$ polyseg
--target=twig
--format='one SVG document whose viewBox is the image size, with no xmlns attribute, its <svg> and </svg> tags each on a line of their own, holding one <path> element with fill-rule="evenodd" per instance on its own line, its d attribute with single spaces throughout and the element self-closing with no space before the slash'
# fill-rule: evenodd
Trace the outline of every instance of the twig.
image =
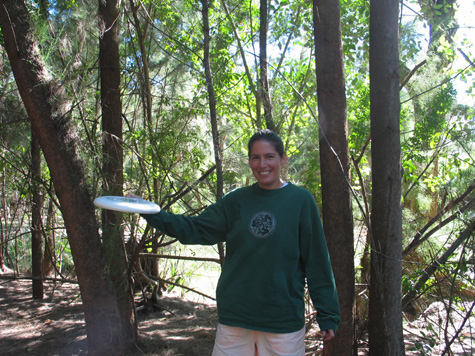
<svg viewBox="0 0 475 356">
<path fill-rule="evenodd" d="M 145 253 L 139 253 L 140 258 L 141 257 L 148 257 L 155 258 L 160 259 L 158 258 L 173 259 L 182 260 L 197 261 L 210 262 L 214 262 L 220 264 L 220 260 L 215 258 L 198 257 L 186 256 L 167 255 L 163 254 Z"/>
<path fill-rule="evenodd" d="M 473 301 L 471 306 L 466 315 L 459 328 L 448 343 L 447 343 L 445 348 L 441 355 L 442 356 L 444 356 L 449 349 L 452 344 L 459 335 L 461 332 L 465 324 L 471 316 L 473 310 L 475 306 L 475 301 Z"/>
</svg>

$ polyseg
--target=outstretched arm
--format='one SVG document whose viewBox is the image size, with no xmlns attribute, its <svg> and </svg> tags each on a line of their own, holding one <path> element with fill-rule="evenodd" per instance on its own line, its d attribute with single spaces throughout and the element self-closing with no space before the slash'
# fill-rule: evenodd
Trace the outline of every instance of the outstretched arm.
<svg viewBox="0 0 475 356">
<path fill-rule="evenodd" d="M 211 205 L 198 215 L 194 216 L 187 216 L 180 214 L 175 214 L 162 210 L 158 213 L 154 214 L 141 214 L 148 224 L 169 236 L 177 238 L 182 244 L 195 244 L 212 245 L 226 240 L 226 219 L 221 199 L 216 203 Z M 137 198 L 137 196 L 129 193 L 125 196 Z"/>
</svg>

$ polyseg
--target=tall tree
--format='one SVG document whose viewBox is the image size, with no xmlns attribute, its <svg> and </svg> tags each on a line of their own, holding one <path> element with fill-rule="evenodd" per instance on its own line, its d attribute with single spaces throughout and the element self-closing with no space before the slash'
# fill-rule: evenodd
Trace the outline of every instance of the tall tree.
<svg viewBox="0 0 475 356">
<path fill-rule="evenodd" d="M 121 74 L 118 37 L 119 17 L 118 0 L 99 0 L 99 53 L 103 145 L 103 194 L 108 195 L 121 196 L 123 192 L 123 162 L 122 129 Z M 102 212 L 102 236 L 109 270 L 118 304 L 118 311 L 121 315 L 120 319 L 123 323 L 121 327 L 125 338 L 135 341 L 137 337 L 137 326 L 133 296 L 131 278 L 128 274 L 127 261 L 123 236 L 121 229 L 121 213 L 105 209 Z"/>
<path fill-rule="evenodd" d="M 11 67 L 14 74 L 18 89 L 49 168 L 62 211 L 74 260 L 84 308 L 89 355 L 124 355 L 127 349 L 133 347 L 136 340 L 135 334 L 127 335 L 124 328 L 131 320 L 123 320 L 124 314 L 119 311 L 120 305 L 117 301 L 117 295 L 111 279 L 104 249 L 100 237 L 91 197 L 87 185 L 82 163 L 76 150 L 76 143 L 69 116 L 60 109 L 64 101 L 56 84 L 51 81 L 41 55 L 28 9 L 24 1 L 15 1 L 1 0 L 0 5 L 0 22 L 3 38 L 3 44 L 8 55 Z"/>
<path fill-rule="evenodd" d="M 43 247 L 42 224 L 42 216 L 41 211 L 42 205 L 42 201 L 40 189 L 41 169 L 41 150 L 40 145 L 34 131 L 32 131 L 31 140 L 31 160 L 32 212 L 31 216 L 32 220 L 31 224 L 32 250 L 32 283 L 33 299 L 43 299 L 44 294 L 43 281 Z"/>
<path fill-rule="evenodd" d="M 375 355 L 404 355 L 404 346 L 402 328 L 402 311 L 401 307 L 402 237 L 401 180 L 401 158 L 399 114 L 400 110 L 399 87 L 398 12 L 399 1 L 395 0 L 370 0 L 370 87 L 372 183 L 371 250 L 369 321 L 369 336 L 370 354 Z"/>
<path fill-rule="evenodd" d="M 268 16 L 268 0 L 260 0 L 260 17 L 259 44 L 260 52 L 259 56 L 260 76 L 260 94 L 264 108 L 264 118 L 266 123 L 266 127 L 271 130 L 276 131 L 277 128 L 274 121 L 273 116 L 272 103 L 269 88 L 268 74 L 267 51 Z"/>
<path fill-rule="evenodd" d="M 204 39 L 204 53 L 203 62 L 207 87 L 210 112 L 210 117 L 212 130 L 213 144 L 217 178 L 217 189 L 216 198 L 218 199 L 224 195 L 222 157 L 223 155 L 221 147 L 221 140 L 218 128 L 218 118 L 216 104 L 216 100 L 211 69 L 210 56 L 210 39 L 209 16 L 209 7 L 208 0 L 201 0 L 202 4 L 203 29 Z M 219 242 L 218 248 L 221 264 L 222 266 L 224 263 L 225 253 L 223 244 Z"/>
<path fill-rule="evenodd" d="M 149 32 L 150 24 L 148 20 L 142 24 L 139 17 L 140 9 L 146 13 L 146 18 L 151 18 L 150 10 L 153 6 L 153 2 L 150 2 L 149 7 L 145 8 L 141 2 L 130 0 L 129 2 L 133 20 L 133 24 L 137 39 L 138 44 L 140 51 L 140 55 L 137 59 L 137 64 L 139 68 L 140 78 L 139 82 L 141 87 L 142 102 L 144 107 L 144 113 L 145 117 L 144 122 L 145 127 L 151 140 L 153 140 L 154 134 L 153 104 L 152 88 L 150 74 L 150 62 L 149 64 L 150 51 L 146 41 Z M 153 199 L 158 200 L 159 189 L 158 174 L 160 163 L 155 154 L 153 155 L 151 167 L 150 166 L 153 184 L 152 193 Z M 152 294 L 152 301 L 157 302 L 162 292 L 160 282 L 154 284 Z M 159 263 L 159 259 L 153 259 L 152 264 L 152 276 L 158 277 L 160 274 Z M 154 234 L 152 238 L 152 253 L 158 253 L 159 246 L 158 235 Z M 153 146 L 153 142 L 149 143 Z"/>
<path fill-rule="evenodd" d="M 323 224 L 331 257 L 340 303 L 342 322 L 334 340 L 324 347 L 324 355 L 352 355 L 353 327 L 354 273 L 353 223 L 349 177 L 350 160 L 348 145 L 348 125 L 346 109 L 346 100 L 342 42 L 340 20 L 340 4 L 338 0 L 313 0 L 314 37 L 315 41 L 318 107 L 320 127 L 320 151 L 322 195 L 322 214 Z"/>
</svg>

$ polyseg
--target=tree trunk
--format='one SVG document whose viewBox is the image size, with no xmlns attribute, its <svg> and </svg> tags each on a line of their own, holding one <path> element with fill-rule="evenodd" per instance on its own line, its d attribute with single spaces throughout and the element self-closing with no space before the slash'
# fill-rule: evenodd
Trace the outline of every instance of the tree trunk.
<svg viewBox="0 0 475 356">
<path fill-rule="evenodd" d="M 216 105 L 216 100 L 211 70 L 210 57 L 210 45 L 209 22 L 209 11 L 208 0 L 201 0 L 202 4 L 203 29 L 204 39 L 204 54 L 203 63 L 205 71 L 210 111 L 210 117 L 212 130 L 214 153 L 216 166 L 217 182 L 217 189 L 216 198 L 218 199 L 224 194 L 223 181 L 222 154 L 223 155 L 221 147 L 221 140 L 218 128 L 218 121 Z M 221 266 L 224 264 L 225 252 L 223 243 L 219 243 L 218 248 Z"/>
<path fill-rule="evenodd" d="M 113 195 L 122 195 L 123 176 L 122 120 L 121 113 L 122 109 L 120 91 L 120 63 L 118 37 L 118 20 L 119 14 L 117 0 L 109 0 L 105 1 L 99 0 L 100 54 L 99 52 L 100 66 L 101 92 L 102 126 L 103 142 L 103 189 L 105 193 Z M 116 213 L 105 216 L 112 219 L 112 225 L 120 222 Z"/>
<path fill-rule="evenodd" d="M 5 181 L 6 177 L 5 166 L 2 166 L 2 182 L 1 208 L 2 215 L 0 217 L 0 274 L 6 273 L 6 267 L 4 263 L 4 251 L 7 251 L 6 237 L 3 232 L 6 231 L 7 212 L 6 201 L 5 187 L 6 187 Z"/>
<path fill-rule="evenodd" d="M 99 23 L 100 37 L 99 46 L 100 50 L 99 55 L 101 87 L 101 99 L 103 146 L 103 195 L 123 196 L 123 158 L 122 135 L 122 109 L 120 89 L 121 77 L 118 32 L 119 15 L 118 0 L 99 0 Z M 121 225 L 122 214 L 111 210 L 102 209 L 102 235 L 104 248 L 111 279 L 115 290 L 120 318 L 123 322 L 122 331 L 125 338 L 135 342 L 137 338 L 137 326 L 131 279 L 127 272 L 127 260 Z"/>
<path fill-rule="evenodd" d="M 43 250 L 42 227 L 42 218 L 41 214 L 42 206 L 42 201 L 40 189 L 41 167 L 41 149 L 37 138 L 34 132 L 32 130 L 31 137 L 31 153 L 32 203 L 31 226 L 32 248 L 32 287 L 33 299 L 43 299 L 44 293 L 42 276 L 43 278 Z"/>
<path fill-rule="evenodd" d="M 370 0 L 370 81 L 372 157 L 372 211 L 371 224 L 372 232 L 369 315 L 369 345 L 371 355 L 404 355 L 404 346 L 402 328 L 401 285 L 402 261 L 401 163 L 399 112 L 400 108 L 399 91 L 398 20 L 398 0 Z"/>
<path fill-rule="evenodd" d="M 154 137 L 153 120 L 153 105 L 150 74 L 149 67 L 149 55 L 145 41 L 149 27 L 149 21 L 145 21 L 145 25 L 141 25 L 138 12 L 144 6 L 139 1 L 136 5 L 134 0 L 129 1 L 134 21 L 134 25 L 139 43 L 141 64 L 141 81 L 144 110 L 146 115 L 145 122 L 145 126 L 151 141 Z M 160 278 L 159 259 L 152 260 L 151 275 L 156 278 L 159 282 L 153 285 L 152 298 L 153 302 L 157 303 L 158 299 L 162 294 L 162 288 Z M 152 155 L 151 174 L 153 181 L 153 199 L 158 200 L 159 193 L 158 188 L 158 173 L 160 165 L 156 155 Z M 152 247 L 152 252 L 158 253 L 158 234 L 153 234 L 151 243 Z M 153 5 L 152 1 L 147 10 L 150 14 L 150 9 Z M 149 144 L 153 146 L 153 141 Z"/>
<path fill-rule="evenodd" d="M 43 274 L 45 277 L 54 276 L 55 260 L 56 259 L 55 252 L 55 219 L 54 206 L 53 199 L 50 199 L 48 205 L 48 210 L 46 219 L 45 234 L 43 264 Z"/>
<path fill-rule="evenodd" d="M 47 71 L 38 51 L 40 47 L 34 40 L 35 36 L 28 10 L 24 1 L 16 1 L 0 0 L 0 22 L 4 46 L 8 55 L 18 88 L 33 128 L 37 136 L 50 171 L 57 195 L 60 203 L 79 282 L 85 316 L 89 355 L 117 355 L 126 354 L 126 349 L 132 347 L 136 341 L 133 335 L 124 335 L 124 325 L 130 324 L 131 320 L 122 320 L 124 314 L 119 312 L 120 307 L 110 276 L 90 194 L 87 187 L 82 163 L 77 155 L 75 137 L 68 116 L 61 112 L 60 106 L 63 102 L 60 93 L 46 75 Z"/>
<path fill-rule="evenodd" d="M 277 132 L 277 128 L 274 121 L 272 103 L 269 90 L 267 57 L 267 33 L 268 29 L 267 6 L 267 0 L 260 0 L 260 43 L 259 41 L 260 49 L 259 61 L 260 69 L 260 96 L 261 96 L 264 108 L 264 118 L 266 123 L 266 127 L 271 130 Z"/>
<path fill-rule="evenodd" d="M 318 106 L 320 126 L 320 152 L 322 191 L 322 219 L 333 267 L 339 298 L 342 322 L 334 340 L 326 345 L 324 349 L 324 355 L 351 355 L 353 346 L 354 262 L 353 231 L 353 223 L 349 174 L 350 161 L 348 145 L 348 124 L 346 112 L 346 105 L 343 54 L 340 21 L 340 6 L 338 0 L 313 0 L 314 34 L 316 52 L 316 63 Z"/>
</svg>

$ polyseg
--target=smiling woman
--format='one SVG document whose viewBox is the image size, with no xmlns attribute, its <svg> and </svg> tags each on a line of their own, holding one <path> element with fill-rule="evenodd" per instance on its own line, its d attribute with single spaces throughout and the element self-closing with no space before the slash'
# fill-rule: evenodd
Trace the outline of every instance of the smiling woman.
<svg viewBox="0 0 475 356">
<path fill-rule="evenodd" d="M 273 356 L 284 355 L 303 356 L 305 352 L 305 311 L 304 296 L 306 282 L 314 306 L 317 311 L 317 319 L 324 341 L 332 340 L 340 323 L 338 298 L 329 255 L 317 205 L 312 195 L 308 190 L 283 181 L 279 175 L 287 160 L 281 138 L 273 131 L 263 130 L 254 134 L 248 143 L 249 165 L 258 183 L 237 189 L 225 195 L 197 216 L 178 215 L 163 210 L 156 214 L 142 214 L 149 224 L 184 244 L 200 244 L 209 245 L 226 241 L 226 257 L 217 286 L 218 326 L 213 356 L 236 355 L 266 355 Z"/>
<path fill-rule="evenodd" d="M 284 152 L 282 157 L 276 149 L 274 144 L 271 142 L 263 139 L 253 143 L 249 155 L 249 164 L 254 176 L 257 180 L 260 187 L 264 189 L 279 189 L 284 183 L 280 176 L 281 168 L 286 164 L 287 158 Z"/>
</svg>

